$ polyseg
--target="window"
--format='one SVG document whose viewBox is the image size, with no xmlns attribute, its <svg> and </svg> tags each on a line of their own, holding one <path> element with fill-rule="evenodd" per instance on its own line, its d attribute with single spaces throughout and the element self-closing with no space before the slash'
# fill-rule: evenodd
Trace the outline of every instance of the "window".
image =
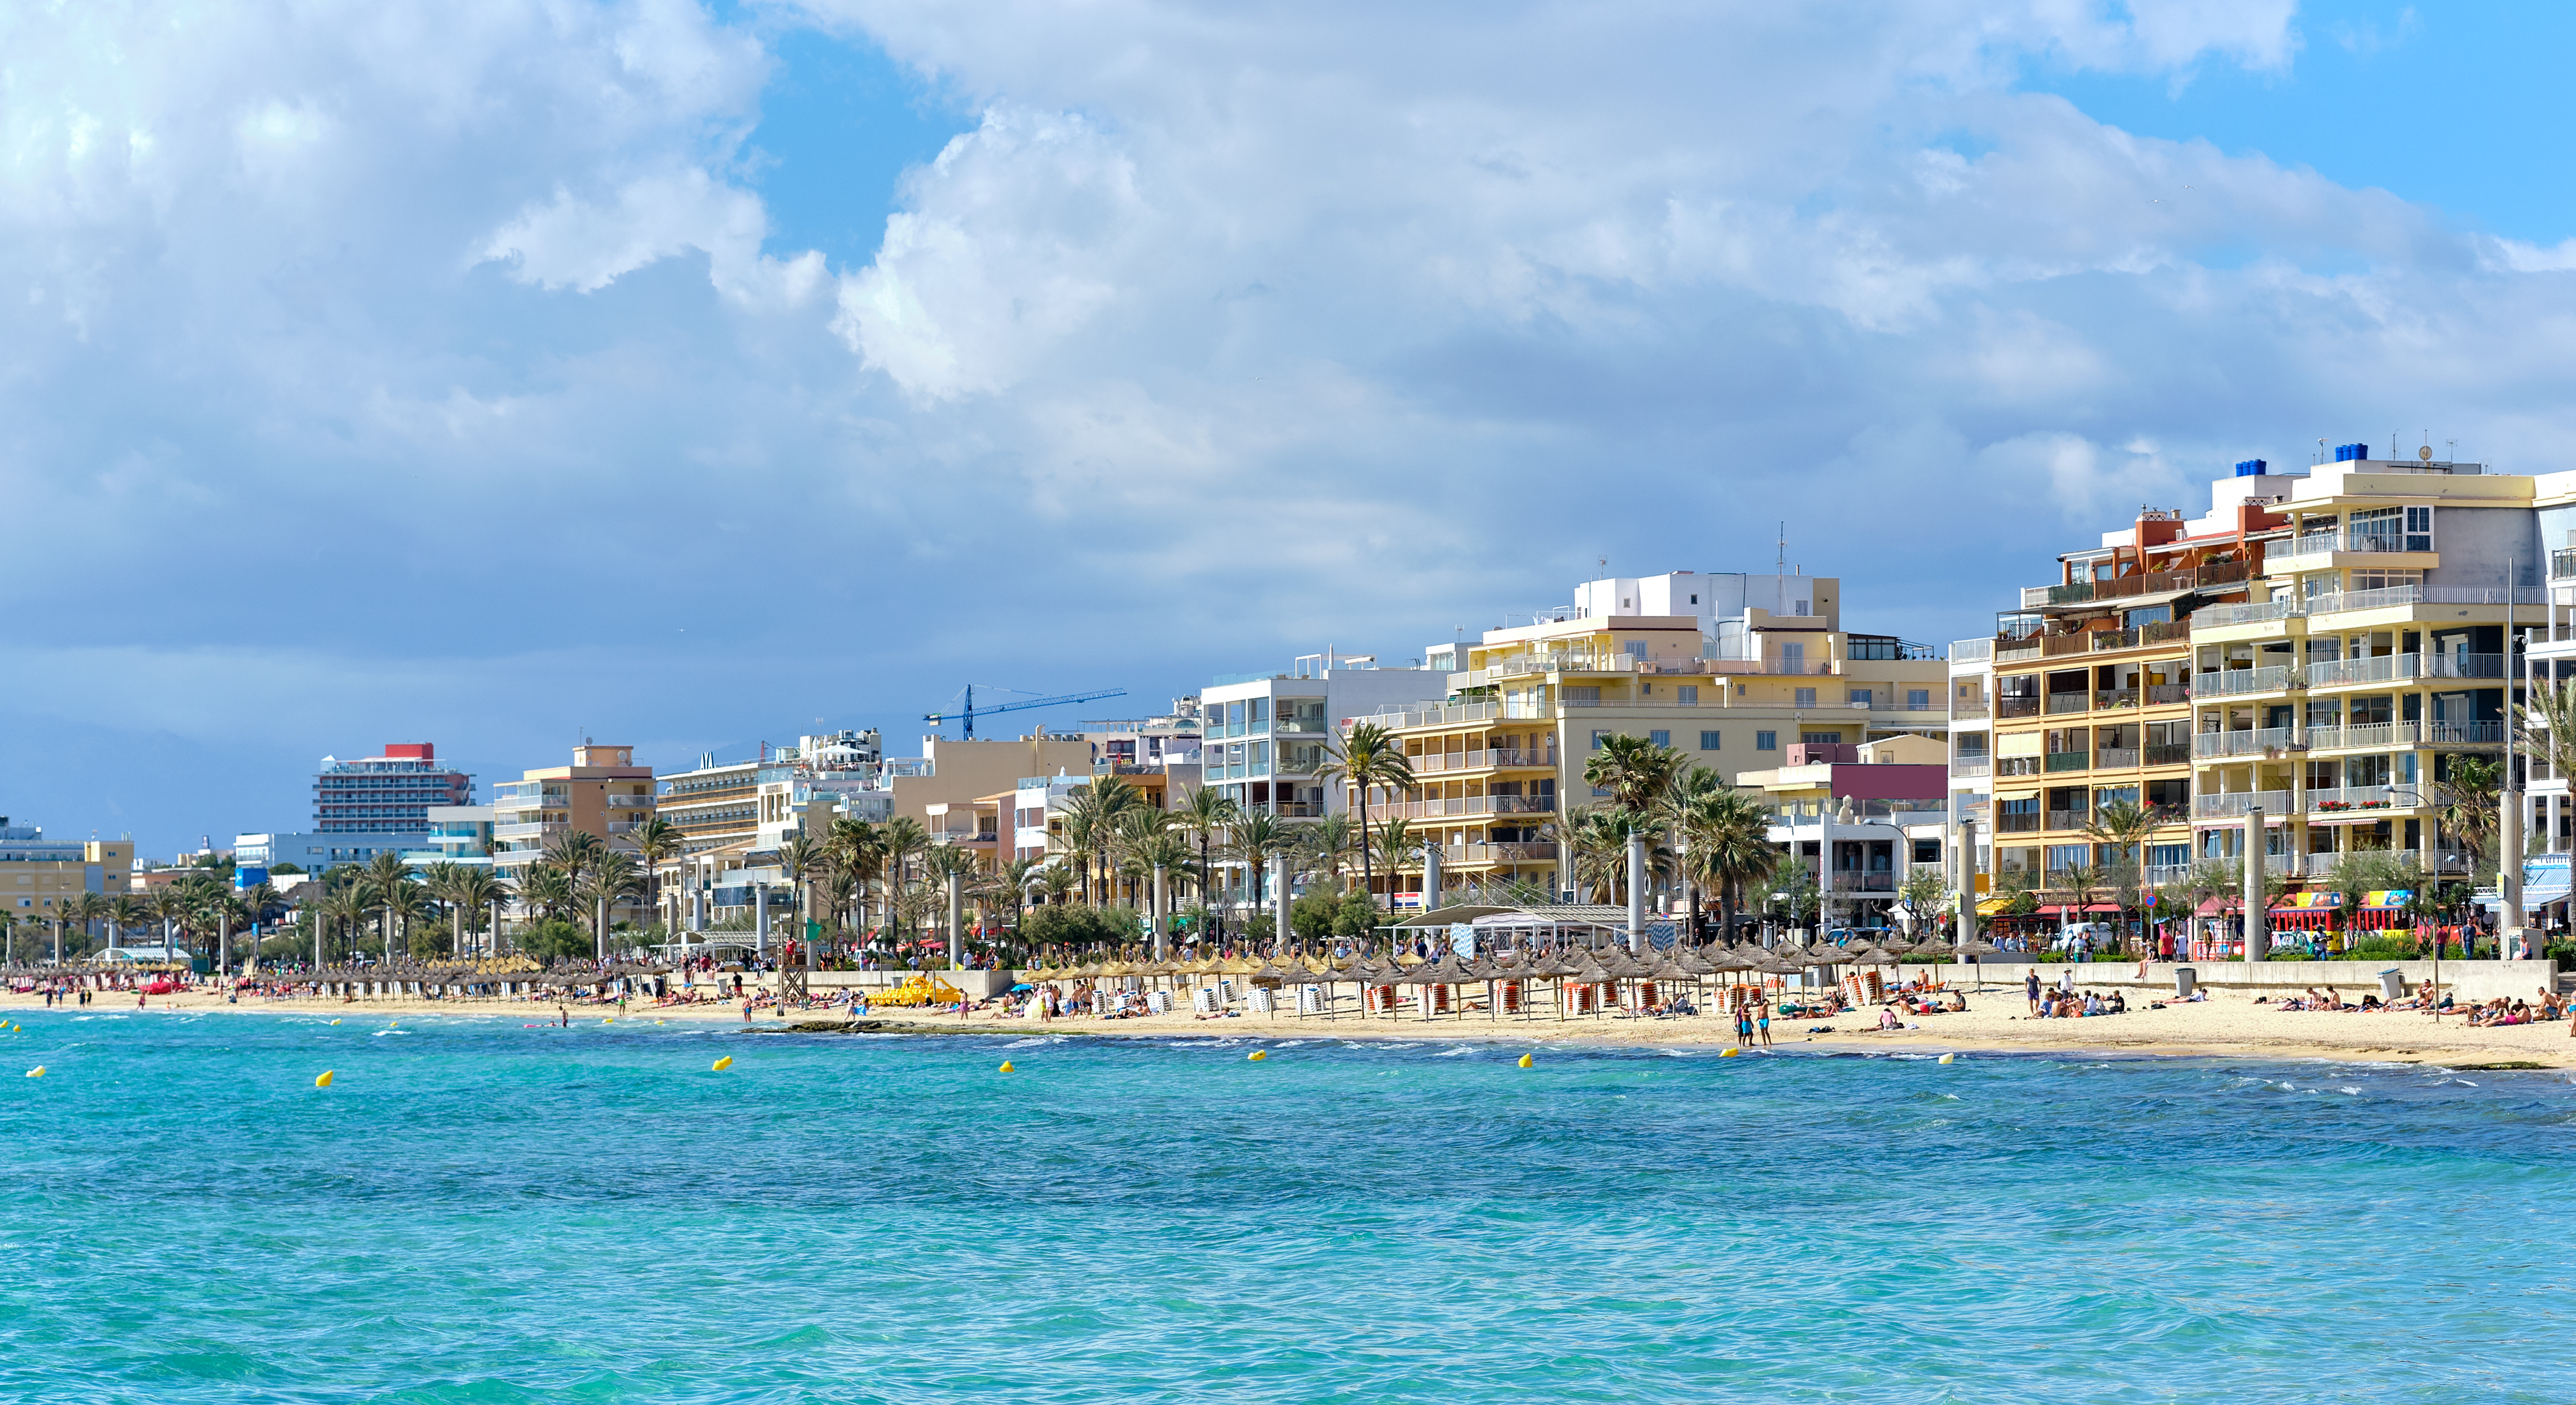
<svg viewBox="0 0 2576 1405">
<path fill-rule="evenodd" d="M 1804 642 L 1787 642 L 1782 644 L 1780 652 L 1781 667 L 1785 672 L 1803 672 L 1805 648 Z"/>
<path fill-rule="evenodd" d="M 2093 848 L 2087 844 L 2070 845 L 2051 845 L 2046 847 L 2046 859 L 2047 871 L 2052 874 L 2061 874 L 2071 870 L 2090 866 Z"/>
<path fill-rule="evenodd" d="M 1696 605 L 1699 603 L 1699 598 L 1695 593 L 1689 597 L 1691 604 Z"/>
<path fill-rule="evenodd" d="M 1907 710 L 1929 710 L 1931 706 L 1931 694 L 1929 689 L 1910 689 L 1907 694 Z"/>
<path fill-rule="evenodd" d="M 2412 552 L 2429 552 L 2433 550 L 2433 508 L 2429 506 L 2404 508 L 2404 528 L 2405 550 Z"/>
<path fill-rule="evenodd" d="M 1669 747 L 1671 736 L 1670 730 L 1651 730 L 1649 736 L 1650 744 L 1659 747 Z"/>
<path fill-rule="evenodd" d="M 1840 744 L 1843 739 L 1842 735 L 1837 729 L 1827 731 L 1805 731 L 1801 733 L 1801 742 L 1805 744 Z"/>
<path fill-rule="evenodd" d="M 1606 730 L 1597 729 L 1591 732 L 1590 743 L 1590 750 L 1597 751 L 1602 749 L 1604 740 L 1610 733 Z"/>
<path fill-rule="evenodd" d="M 1721 749 L 1721 732 L 1712 730 L 1704 730 L 1699 733 L 1699 749 L 1706 751 L 1716 751 Z"/>
<path fill-rule="evenodd" d="M 1679 685 L 1676 689 L 1677 701 L 1683 705 L 1697 705 L 1699 689 L 1697 685 Z"/>
<path fill-rule="evenodd" d="M 1807 599 L 1794 602 L 1793 615 L 1802 617 L 1810 615 L 1810 603 Z"/>
<path fill-rule="evenodd" d="M 1758 730 L 1756 734 L 1756 749 L 1763 751 L 1773 750 L 1777 749 L 1777 735 L 1775 731 Z"/>
<path fill-rule="evenodd" d="M 1794 706 L 1800 708 L 1814 708 L 1817 704 L 1817 690 L 1812 687 L 1801 687 L 1794 690 Z"/>
<path fill-rule="evenodd" d="M 1874 704 L 1874 689 L 1853 687 L 1847 689 L 1846 701 L 1852 705 L 1866 707 Z"/>
</svg>

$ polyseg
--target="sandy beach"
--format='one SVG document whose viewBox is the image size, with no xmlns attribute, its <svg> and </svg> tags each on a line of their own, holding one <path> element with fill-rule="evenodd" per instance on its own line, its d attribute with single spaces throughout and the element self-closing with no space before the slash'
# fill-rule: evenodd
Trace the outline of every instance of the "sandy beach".
<svg viewBox="0 0 2576 1405">
<path fill-rule="evenodd" d="M 2154 1010 L 2141 1001 L 2125 1014 L 2065 1020 L 2030 1019 L 2019 991 L 1994 990 L 1970 996 L 1966 1012 L 1914 1018 L 1903 1031 L 1879 1032 L 1874 1009 L 1822 1020 L 1774 1018 L 1774 1047 L 1819 1050 L 1911 1049 L 1927 1052 L 2092 1052 L 2128 1055 L 2208 1055 L 2419 1062 L 2458 1068 L 2513 1066 L 2576 1068 L 2576 1042 L 2566 1021 L 2500 1028 L 2470 1028 L 2457 1015 L 2435 1019 L 2422 1013 L 2295 1011 L 2224 995 Z M 1185 1012 L 1113 1021 L 1084 1016 L 1042 1022 L 979 1011 L 964 1015 L 882 1009 L 867 1018 L 871 1028 L 888 1032 L 1254 1038 L 1389 1038 L 1719 1047 L 1734 1043 L 1730 1024 L 1719 1017 L 1488 1020 L 1476 1015 L 1436 1020 L 1275 1015 L 1201 1019 Z M 437 1016 L 552 1023 L 558 1012 L 553 1002 L 387 999 L 355 1001 L 246 997 L 236 1004 L 207 993 L 151 997 L 139 1013 L 213 1013 L 371 1019 Z M 635 1005 L 623 1017 L 596 1003 L 568 1006 L 571 1022 L 712 1022 L 744 1027 L 739 1004 Z M 817 1009 L 784 1020 L 775 1010 L 756 1011 L 749 1029 L 767 1031 L 840 1022 L 840 1011 Z M 133 996 L 110 992 L 82 1013 L 138 1013 Z M 41 1010 L 41 998 L 13 994 L 0 999 L 0 1010 Z"/>
</svg>

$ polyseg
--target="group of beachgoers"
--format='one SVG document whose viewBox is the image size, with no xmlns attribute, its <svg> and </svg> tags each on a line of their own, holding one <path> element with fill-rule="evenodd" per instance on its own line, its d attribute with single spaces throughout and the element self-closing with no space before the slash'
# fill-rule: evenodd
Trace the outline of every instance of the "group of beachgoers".
<svg viewBox="0 0 2576 1405">
<path fill-rule="evenodd" d="M 2471 1027 L 2490 1028 L 2569 1020 L 2571 1038 L 2576 1038 L 2576 1019 L 2569 1019 L 2572 1004 L 2548 989 L 2537 990 L 2533 1001 L 2499 996 L 2482 1002 L 2462 1002 L 2427 979 L 2412 994 L 2389 1001 L 2376 992 L 2365 992 L 2357 1002 L 2345 999 L 2335 987 L 2309 988 L 2300 994 L 2274 1002 L 2274 1008 L 2285 1011 L 2368 1013 L 2407 1011 L 2429 1011 L 2437 1020 L 2446 1014 L 2460 1014 Z M 2267 1003 L 2259 996 L 2256 1003 Z"/>
</svg>

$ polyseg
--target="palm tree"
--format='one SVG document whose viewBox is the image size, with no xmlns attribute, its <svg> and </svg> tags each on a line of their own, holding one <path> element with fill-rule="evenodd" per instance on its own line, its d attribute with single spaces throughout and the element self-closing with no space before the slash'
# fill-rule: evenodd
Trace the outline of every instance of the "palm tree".
<svg viewBox="0 0 2576 1405">
<path fill-rule="evenodd" d="M 993 897 L 1007 899 L 1010 908 L 1012 929 L 1015 935 L 1020 925 L 1028 890 L 1033 880 L 1047 865 L 1041 859 L 1024 857 L 1007 862 L 981 886 L 982 891 Z"/>
<path fill-rule="evenodd" d="M 413 867 L 397 853 L 389 851 L 377 854 L 361 872 L 382 926 L 380 932 L 385 959 L 392 960 L 392 928 L 397 916 L 407 919 L 418 906 L 418 896 L 411 878 Z"/>
<path fill-rule="evenodd" d="M 1121 816 L 1144 805 L 1144 799 L 1132 784 L 1114 776 L 1099 778 L 1070 792 L 1065 801 L 1064 836 L 1070 848 L 1082 855 L 1085 901 L 1096 901 L 1090 876 L 1095 859 L 1105 877 L 1108 870 L 1108 852 Z"/>
<path fill-rule="evenodd" d="M 1600 888 L 1611 901 L 1620 897 L 1616 881 L 1624 871 L 1626 841 L 1632 829 L 1640 827 L 1639 820 L 1616 806 L 1579 806 L 1546 827 L 1546 837 L 1569 850 L 1574 870 L 1572 877 L 1578 885 Z"/>
<path fill-rule="evenodd" d="M 1757 801 L 1733 789 L 1693 794 L 1679 809 L 1675 826 L 1686 842 L 1686 867 L 1695 880 L 1717 890 L 1721 911 L 1721 933 L 1732 942 L 1744 887 L 1763 878 L 1776 864 L 1780 850 L 1768 840 L 1772 813 Z"/>
<path fill-rule="evenodd" d="M 534 909 L 545 920 L 556 919 L 577 900 L 576 884 L 569 873 L 551 863 L 541 861 L 527 866 L 518 880 L 518 897 L 523 909 Z"/>
<path fill-rule="evenodd" d="M 594 859 L 590 874 L 579 886 L 579 893 L 585 905 L 593 909 L 596 957 L 603 965 L 607 960 L 606 936 L 609 911 L 619 901 L 643 894 L 646 888 L 646 877 L 631 855 L 621 851 L 607 850 Z"/>
<path fill-rule="evenodd" d="M 685 831 L 673 822 L 657 815 L 635 824 L 628 836 L 645 876 L 648 904 L 660 921 L 659 867 L 663 861 L 681 852 L 687 837 Z"/>
<path fill-rule="evenodd" d="M 544 860 L 563 872 L 577 891 L 585 875 L 607 851 L 607 846 L 596 836 L 582 830 L 570 830 L 544 849 Z"/>
<path fill-rule="evenodd" d="M 1612 805 L 1635 814 L 1645 814 L 1672 786 L 1686 759 L 1680 751 L 1624 734 L 1602 736 L 1598 749 L 1587 759 L 1583 776 L 1588 783 L 1608 790 Z"/>
<path fill-rule="evenodd" d="M 2156 813 L 2124 799 L 2099 807 L 2083 831 L 2092 840 L 2109 848 L 2125 927 L 2130 906 L 2129 899 L 2136 895 L 2142 879 L 2143 844 L 2160 822 Z"/>
<path fill-rule="evenodd" d="M 1168 834 L 1174 822 L 1173 816 L 1148 806 L 1139 805 L 1125 809 L 1118 814 L 1111 833 L 1111 853 L 1123 873 L 1132 875 L 1141 872 L 1143 851 Z"/>
<path fill-rule="evenodd" d="M 1412 795 L 1420 787 L 1400 742 L 1385 726 L 1370 722 L 1355 723 L 1345 738 L 1327 743 L 1327 760 L 1316 773 L 1329 783 L 1336 782 L 1350 787 L 1355 805 L 1363 874 L 1363 891 L 1373 893 L 1374 876 L 1368 825 L 1368 798 L 1373 787 Z"/>
<path fill-rule="evenodd" d="M 1385 855 L 1389 865 L 1391 890 L 1400 883 L 1404 869 L 1417 865 L 1427 845 L 1425 836 L 1412 827 L 1408 818 L 1399 816 L 1381 822 L 1377 836 L 1377 850 Z M 1432 895 L 1423 895 L 1425 910 L 1435 905 Z"/>
<path fill-rule="evenodd" d="M 778 852 L 780 869 L 792 886 L 796 898 L 797 918 L 797 941 L 804 942 L 808 938 L 802 925 L 810 908 L 806 898 L 807 885 L 819 876 L 818 871 L 829 862 L 829 853 L 822 841 L 799 834 L 782 843 Z"/>
<path fill-rule="evenodd" d="M 174 883 L 160 888 L 149 894 L 146 900 L 150 915 L 162 927 L 162 937 L 165 945 L 174 943 L 177 926 L 190 910 L 191 896 L 182 885 Z"/>
<path fill-rule="evenodd" d="M 150 914 L 149 904 L 129 893 L 118 895 L 106 903 L 106 915 L 113 931 L 121 934 L 143 924 Z"/>
<path fill-rule="evenodd" d="M 1270 861 L 1292 851 L 1299 842 L 1295 827 L 1288 826 L 1266 811 L 1257 811 L 1243 817 L 1234 824 L 1227 849 L 1228 855 L 1245 863 L 1251 872 L 1253 906 L 1256 912 L 1264 907 L 1264 886 Z M 1318 826 L 1303 826 L 1310 832 Z"/>
<path fill-rule="evenodd" d="M 325 920 L 340 923 L 345 936 L 346 954 L 354 955 L 358 948 L 360 931 L 373 911 L 368 892 L 362 883 L 344 881 L 334 890 L 328 889 L 318 905 L 320 916 Z"/>
<path fill-rule="evenodd" d="M 1313 823 L 1295 827 L 1301 850 L 1311 856 L 1310 871 L 1320 871 L 1338 882 L 1346 882 L 1346 858 L 1352 847 L 1353 820 L 1348 812 L 1334 812 Z"/>
<path fill-rule="evenodd" d="M 1079 884 L 1073 871 L 1062 862 L 1048 861 L 1038 872 L 1038 885 L 1049 905 L 1060 905 L 1065 903 Z"/>
<path fill-rule="evenodd" d="M 267 921 L 270 913 L 279 906 L 279 897 L 275 886 L 265 879 L 236 894 L 239 906 L 238 920 L 246 932 L 255 933 L 255 929 Z M 255 968 L 258 957 L 258 938 L 253 934 L 249 964 Z"/>
<path fill-rule="evenodd" d="M 509 898 L 509 886 L 490 869 L 478 866 L 460 865 L 461 871 L 451 891 L 451 902 L 461 909 L 475 913 L 474 926 L 492 917 L 496 905 Z M 493 934 L 495 940 L 492 954 L 497 953 L 497 928 Z"/>
<path fill-rule="evenodd" d="M 836 864 L 851 877 L 854 901 L 851 919 L 854 930 L 864 933 L 867 927 L 866 912 L 868 887 L 882 861 L 884 849 L 884 834 L 865 820 L 853 816 L 834 819 L 828 830 L 825 842 L 835 856 Z"/>
<path fill-rule="evenodd" d="M 944 905 L 946 884 L 953 876 L 964 891 L 977 866 L 978 857 L 974 851 L 962 845 L 944 843 L 929 846 L 922 858 L 923 878 Z M 962 952 L 963 935 L 960 931 L 958 939 Z M 944 920 L 945 908 L 940 909 Z"/>
<path fill-rule="evenodd" d="M 1215 874 L 1214 860 L 1215 838 L 1218 833 L 1239 822 L 1243 816 L 1237 803 L 1213 787 L 1203 784 L 1188 793 L 1184 802 L 1175 813 L 1181 826 L 1197 837 L 1199 850 L 1199 869 L 1202 876 L 1199 893 L 1201 905 L 1213 909 L 1208 887 Z"/>
<path fill-rule="evenodd" d="M 72 916 L 82 924 L 85 940 L 89 933 L 89 925 L 109 917 L 112 911 L 109 901 L 100 893 L 84 893 L 69 901 L 67 905 Z M 116 945 L 116 937 L 112 932 L 108 939 L 108 946 Z"/>
<path fill-rule="evenodd" d="M 877 830 L 877 843 L 880 878 L 891 896 L 908 882 L 907 867 L 914 856 L 929 848 L 929 833 L 920 822 L 907 816 L 897 816 Z"/>
<path fill-rule="evenodd" d="M 383 957 L 389 963 L 394 960 L 395 949 L 393 935 L 398 925 L 403 937 L 402 950 L 410 955 L 413 922 L 427 912 L 426 896 L 420 884 L 404 878 L 381 887 L 370 886 L 370 894 L 382 924 Z"/>
<path fill-rule="evenodd" d="M 2482 867 L 2500 828 L 2499 792 L 2504 762 L 2466 754 L 2450 754 L 2449 774 L 2434 785 L 2442 809 L 2441 824 L 2471 850 L 2473 869 Z"/>
</svg>

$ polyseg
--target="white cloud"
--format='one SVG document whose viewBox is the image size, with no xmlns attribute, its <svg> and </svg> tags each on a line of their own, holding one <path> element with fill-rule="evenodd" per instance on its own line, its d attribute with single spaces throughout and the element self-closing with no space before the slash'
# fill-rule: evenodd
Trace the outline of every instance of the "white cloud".
<svg viewBox="0 0 2576 1405">
<path fill-rule="evenodd" d="M 2279 72 L 2300 54 L 2290 5 L 2049 0 L 1649 8 L 846 1 L 722 22 L 680 1 L 402 0 L 323 13 L 283 0 L 64 7 L 11 15 L 0 159 L 0 494 L 32 522 L 0 587 L 22 670 L 81 683 L 0 704 L 0 739 L 43 761 L 191 731 L 185 699 L 302 759 L 415 730 L 476 738 L 490 774 L 549 759 L 578 731 L 747 741 L 863 708 L 893 731 L 962 683 L 1160 688 L 1355 640 L 1388 656 L 1556 598 L 1602 554 L 1624 569 L 1760 567 L 1784 517 L 1802 565 L 1846 576 L 1855 619 L 1924 639 L 1966 632 L 2044 560 L 2151 503 L 2184 506 L 2232 459 L 2426 425 L 2518 466 L 2553 466 L 2576 421 L 2557 392 L 2576 339 L 2576 247 L 2478 239 L 2392 193 L 2345 189 L 2290 160 L 2133 136 L 2014 83 L 2035 65 L 2189 78 L 2223 64 Z M 836 267 L 787 244 L 750 177 L 775 31 L 809 18 L 912 64 L 978 116 L 905 179 L 877 247 Z M 215 793 L 135 770 L 168 795 Z"/>
</svg>

